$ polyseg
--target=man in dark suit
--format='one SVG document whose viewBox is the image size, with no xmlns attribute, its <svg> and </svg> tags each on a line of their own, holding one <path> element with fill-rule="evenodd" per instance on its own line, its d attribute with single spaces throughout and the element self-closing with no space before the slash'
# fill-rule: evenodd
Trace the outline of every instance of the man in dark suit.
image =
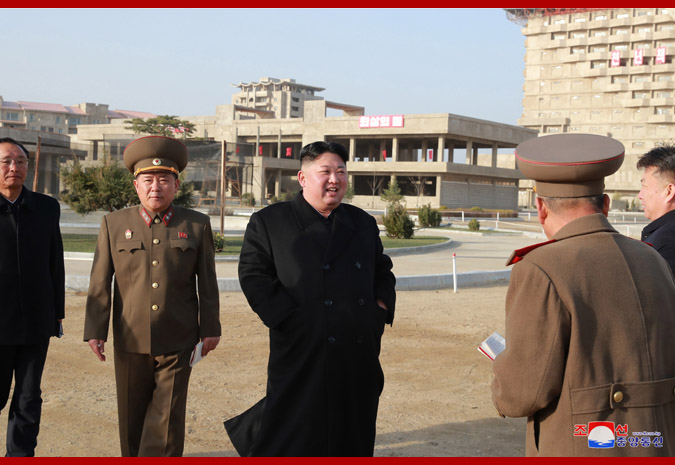
<svg viewBox="0 0 675 465">
<path fill-rule="evenodd" d="M 390 258 L 384 254 L 375 219 L 359 208 L 341 203 L 347 188 L 347 152 L 343 145 L 319 141 L 305 146 L 301 152 L 302 165 L 297 178 L 303 189 L 292 201 L 273 204 L 252 215 L 246 231 L 239 264 L 240 283 L 250 305 L 269 329 L 270 349 L 266 397 L 241 415 L 225 422 L 229 436 L 240 455 L 251 456 L 373 456 L 377 410 L 384 379 L 379 360 L 380 345 L 385 323 L 393 323 L 395 300 L 395 279 Z"/>
<path fill-rule="evenodd" d="M 643 206 L 645 216 L 652 221 L 642 231 L 641 239 L 649 244 L 664 257 L 670 266 L 671 270 L 675 273 L 675 146 L 669 145 L 654 148 L 642 156 L 637 163 L 637 168 L 643 170 L 639 198 Z"/>
<path fill-rule="evenodd" d="M 134 185 L 142 205 L 112 212 L 103 218 L 93 263 L 86 307 L 84 338 L 98 358 L 103 362 L 112 306 L 112 321 L 115 343 L 114 358 L 121 451 L 123 456 L 182 456 L 184 446 L 186 405 L 191 365 L 191 354 L 198 340 L 203 342 L 202 357 L 217 347 L 220 338 L 219 299 L 214 258 L 214 245 L 209 216 L 172 204 L 179 185 L 178 175 L 188 163 L 188 150 L 182 142 L 168 137 L 150 136 L 137 139 L 128 145 L 123 156 L 126 167 L 135 175 Z M 111 293 L 113 275 L 115 288 Z"/>
<path fill-rule="evenodd" d="M 14 391 L 8 414 L 6 456 L 34 456 L 40 422 L 42 401 L 40 384 L 50 337 L 60 335 L 60 323 L 64 316 L 64 263 L 62 242 L 59 227 L 60 207 L 55 199 L 29 190 L 22 185 L 26 179 L 29 151 L 11 138 L 1 138 L 0 143 L 0 295 L 2 299 L 0 310 L 0 412 L 6 405 L 14 377 Z"/>
</svg>

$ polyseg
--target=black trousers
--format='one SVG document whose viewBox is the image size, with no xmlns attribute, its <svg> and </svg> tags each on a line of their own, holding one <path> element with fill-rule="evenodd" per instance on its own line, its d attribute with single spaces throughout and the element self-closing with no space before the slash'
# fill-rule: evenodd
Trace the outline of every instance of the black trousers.
<svg viewBox="0 0 675 465">
<path fill-rule="evenodd" d="M 49 337 L 40 343 L 31 345 L 0 345 L 0 412 L 4 410 L 7 403 L 13 378 L 14 378 L 14 390 L 8 413 L 8 422 L 6 444 L 6 457 L 34 456 L 39 431 L 42 401 L 40 384 L 49 344 Z"/>
</svg>

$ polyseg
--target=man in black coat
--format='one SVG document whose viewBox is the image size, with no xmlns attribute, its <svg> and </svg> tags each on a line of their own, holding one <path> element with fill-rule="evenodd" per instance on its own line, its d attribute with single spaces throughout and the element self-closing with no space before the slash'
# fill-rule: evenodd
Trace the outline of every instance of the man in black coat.
<svg viewBox="0 0 675 465">
<path fill-rule="evenodd" d="M 301 154 L 302 166 L 297 178 L 303 189 L 292 201 L 274 204 L 252 215 L 245 236 L 239 263 L 240 283 L 250 305 L 269 329 L 270 349 L 266 397 L 242 414 L 225 422 L 226 429 L 238 453 L 245 456 L 373 456 L 378 404 L 384 381 L 379 359 L 381 337 L 386 323 L 392 324 L 395 304 L 395 279 L 390 258 L 384 254 L 375 219 L 359 208 L 341 203 L 347 188 L 347 151 L 341 144 L 316 142 L 303 147 Z"/>
<path fill-rule="evenodd" d="M 643 206 L 645 216 L 652 221 L 643 229 L 641 239 L 650 244 L 664 257 L 670 266 L 671 270 L 675 274 L 675 146 L 661 146 L 653 149 L 641 157 L 637 163 L 638 169 L 644 169 L 639 196 Z"/>
<path fill-rule="evenodd" d="M 0 293 L 2 300 L 0 315 L 0 412 L 6 406 L 14 377 L 14 391 L 9 409 L 6 448 L 6 456 L 33 456 L 39 430 L 42 400 L 40 385 L 50 337 L 60 335 L 60 323 L 64 316 L 64 260 L 59 224 L 60 209 L 57 201 L 48 196 L 32 192 L 23 186 L 27 174 L 28 152 L 22 145 L 10 138 L 2 138 L 0 142 Z"/>
</svg>

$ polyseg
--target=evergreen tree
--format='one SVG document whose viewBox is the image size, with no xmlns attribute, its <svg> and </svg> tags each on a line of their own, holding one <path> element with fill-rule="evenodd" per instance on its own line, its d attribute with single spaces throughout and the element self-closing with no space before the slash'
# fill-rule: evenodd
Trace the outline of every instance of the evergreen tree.
<svg viewBox="0 0 675 465">
<path fill-rule="evenodd" d="M 195 130 L 194 124 L 184 120 L 179 120 L 177 116 L 167 115 L 158 115 L 160 116 L 149 118 L 134 118 L 124 122 L 130 125 L 124 128 L 130 130 L 137 134 L 142 134 L 159 135 L 169 137 L 174 137 L 179 134 L 184 138 L 190 136 Z"/>
<path fill-rule="evenodd" d="M 73 165 L 62 170 L 62 178 L 65 188 L 61 193 L 61 199 L 76 212 L 82 215 L 99 210 L 112 211 L 139 204 L 140 202 L 133 183 L 133 175 L 115 160 L 110 160 L 106 157 L 100 165 L 84 168 L 77 160 Z M 194 186 L 192 182 L 181 182 L 174 200 L 175 205 L 190 207 L 194 204 L 193 194 Z M 184 180 L 184 172 L 179 179 Z"/>
<path fill-rule="evenodd" d="M 394 176 L 386 189 L 382 190 L 381 199 L 391 205 L 392 204 L 400 202 L 405 197 L 401 194 L 401 190 L 398 184 L 395 176 Z"/>
</svg>

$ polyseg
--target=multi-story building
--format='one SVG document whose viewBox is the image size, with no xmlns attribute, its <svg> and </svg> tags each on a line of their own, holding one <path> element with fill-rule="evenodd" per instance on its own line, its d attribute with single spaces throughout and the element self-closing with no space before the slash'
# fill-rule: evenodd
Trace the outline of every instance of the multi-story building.
<svg viewBox="0 0 675 465">
<path fill-rule="evenodd" d="M 74 158 L 83 159 L 91 154 L 91 143 L 79 144 L 71 139 L 76 136 L 78 125 L 93 125 L 97 127 L 108 127 L 112 121 L 121 123 L 130 118 L 147 118 L 155 116 L 152 113 L 109 109 L 107 104 L 84 103 L 71 106 L 48 103 L 4 100 L 0 95 L 0 137 L 11 137 L 23 144 L 31 152 L 27 184 L 30 188 L 34 185 L 35 191 L 57 196 L 60 189 L 60 165 Z M 116 147 L 121 155 L 120 143 Z M 36 167 L 39 175 L 34 176 Z M 37 157 L 38 152 L 40 157 L 38 162 Z M 36 180 L 35 186 L 32 179 Z"/>
<path fill-rule="evenodd" d="M 6 101 L 0 95 L 0 127 L 16 129 L 23 129 L 65 135 L 77 133 L 77 126 L 81 124 L 107 124 L 116 119 L 145 118 L 156 116 L 150 113 L 120 110 L 110 110 L 107 104 L 82 103 L 77 105 L 67 106 L 59 104 L 19 101 Z"/>
<path fill-rule="evenodd" d="M 569 9 L 540 9 L 506 9 L 507 17 L 521 26 L 526 39 L 523 110 L 519 125 L 539 131 L 541 135 L 559 133 L 590 133 L 610 136 L 622 142 L 626 148 L 626 158 L 620 170 L 605 181 L 609 194 L 617 193 L 628 201 L 635 201 L 640 187 L 640 173 L 636 168 L 637 158 L 655 146 L 675 139 L 675 33 L 675 8 Z"/>
<path fill-rule="evenodd" d="M 268 77 L 261 77 L 258 82 L 231 84 L 241 90 L 232 96 L 232 104 L 242 108 L 252 109 L 256 112 L 243 112 L 242 118 L 252 118 L 256 115 L 261 118 L 299 118 L 303 116 L 304 101 L 322 99 L 314 94 L 326 90 L 323 88 L 296 83 L 296 79 L 280 79 Z"/>
</svg>

